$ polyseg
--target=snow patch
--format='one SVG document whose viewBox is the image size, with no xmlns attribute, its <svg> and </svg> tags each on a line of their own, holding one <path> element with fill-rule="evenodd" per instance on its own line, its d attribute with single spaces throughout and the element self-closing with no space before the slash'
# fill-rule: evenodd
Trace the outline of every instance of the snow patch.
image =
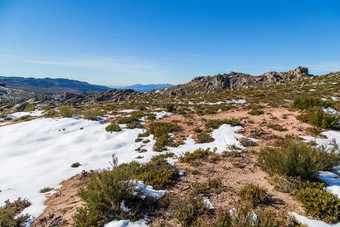
<svg viewBox="0 0 340 227">
<path fill-rule="evenodd" d="M 338 223 L 334 225 L 330 225 L 322 221 L 317 220 L 313 220 L 306 217 L 298 214 L 294 212 L 290 212 L 289 214 L 293 216 L 300 222 L 304 225 L 308 226 L 309 227 L 340 227 L 340 223 Z"/>
</svg>

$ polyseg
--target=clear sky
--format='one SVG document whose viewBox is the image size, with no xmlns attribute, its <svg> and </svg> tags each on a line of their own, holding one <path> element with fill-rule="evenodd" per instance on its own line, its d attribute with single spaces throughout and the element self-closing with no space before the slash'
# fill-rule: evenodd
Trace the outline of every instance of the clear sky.
<svg viewBox="0 0 340 227">
<path fill-rule="evenodd" d="M 231 1 L 225 0 L 0 0 L 0 76 L 11 76 L 68 78 L 86 81 L 97 84 L 112 85 L 128 85 L 136 83 L 184 83 L 190 81 L 193 77 L 211 75 L 233 71 L 258 75 L 268 71 L 285 71 L 301 65 L 309 67 L 311 73 L 320 74 L 332 71 L 340 71 L 340 1 L 336 0 L 303 1 L 277 0 L 265 1 L 257 0 L 247 1 L 235 0 Z"/>
</svg>

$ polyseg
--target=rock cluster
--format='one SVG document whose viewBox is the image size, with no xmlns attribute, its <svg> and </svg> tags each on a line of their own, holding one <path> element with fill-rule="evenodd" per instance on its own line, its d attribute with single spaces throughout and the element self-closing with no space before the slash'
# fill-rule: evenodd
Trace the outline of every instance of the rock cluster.
<svg viewBox="0 0 340 227">
<path fill-rule="evenodd" d="M 179 85 L 172 87 L 160 90 L 159 93 L 166 95 L 173 95 L 196 94 L 202 94 L 219 92 L 227 89 L 232 90 L 249 88 L 268 85 L 285 82 L 289 82 L 299 80 L 307 77 L 311 77 L 312 75 L 308 73 L 308 68 L 303 67 L 299 67 L 293 70 L 286 72 L 268 72 L 263 74 L 259 76 L 252 76 L 248 74 L 232 72 L 228 74 L 221 74 L 214 76 L 201 77 L 197 77 L 188 83 Z"/>
</svg>

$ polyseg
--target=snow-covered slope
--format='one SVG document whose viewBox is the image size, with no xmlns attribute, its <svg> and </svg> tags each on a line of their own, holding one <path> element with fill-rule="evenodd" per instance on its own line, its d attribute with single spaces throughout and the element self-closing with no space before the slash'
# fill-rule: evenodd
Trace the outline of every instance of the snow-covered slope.
<svg viewBox="0 0 340 227">
<path fill-rule="evenodd" d="M 134 150 L 139 147 L 141 143 L 135 143 L 138 134 L 143 132 L 143 129 L 124 129 L 120 132 L 109 133 L 105 131 L 106 124 L 101 124 L 98 122 L 72 118 L 50 119 L 42 118 L 26 122 L 0 127 L 0 206 L 8 199 L 12 201 L 19 197 L 26 198 L 33 204 L 23 211 L 35 217 L 40 215 L 46 207 L 42 204 L 46 199 L 44 194 L 38 192 L 45 187 L 57 187 L 61 181 L 69 178 L 79 173 L 83 170 L 93 170 L 110 167 L 110 162 L 114 153 L 118 159 L 119 163 L 126 163 L 136 160 L 140 162 L 148 162 L 153 156 L 161 154 L 158 152 L 154 152 L 152 148 L 155 142 L 152 136 L 149 136 L 150 142 L 144 147 L 148 151 L 141 154 Z M 211 134 L 215 138 L 214 142 L 206 144 L 196 144 L 190 137 L 185 144 L 175 148 L 168 148 L 177 155 L 180 155 L 187 151 L 192 152 L 196 149 L 200 148 L 212 148 L 216 147 L 219 153 L 227 149 L 227 144 L 233 144 L 240 145 L 236 138 L 241 137 L 234 132 L 241 127 L 232 127 L 229 125 L 223 125 Z M 82 163 L 79 168 L 71 168 L 71 165 L 76 162 Z"/>
</svg>

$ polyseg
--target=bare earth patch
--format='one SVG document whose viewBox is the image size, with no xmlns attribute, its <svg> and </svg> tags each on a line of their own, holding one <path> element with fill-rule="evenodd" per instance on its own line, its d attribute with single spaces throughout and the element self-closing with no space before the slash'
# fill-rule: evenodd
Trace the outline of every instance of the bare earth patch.
<svg viewBox="0 0 340 227">
<path fill-rule="evenodd" d="M 62 187 L 58 189 L 56 193 L 48 197 L 48 199 L 44 202 L 47 207 L 43 214 L 42 214 L 36 219 L 32 225 L 33 227 L 54 226 L 71 226 L 72 221 L 72 217 L 75 213 L 77 208 L 83 205 L 84 203 L 77 194 L 80 188 L 86 187 L 89 182 L 89 177 L 85 174 L 79 174 L 65 181 L 61 182 Z"/>
</svg>

